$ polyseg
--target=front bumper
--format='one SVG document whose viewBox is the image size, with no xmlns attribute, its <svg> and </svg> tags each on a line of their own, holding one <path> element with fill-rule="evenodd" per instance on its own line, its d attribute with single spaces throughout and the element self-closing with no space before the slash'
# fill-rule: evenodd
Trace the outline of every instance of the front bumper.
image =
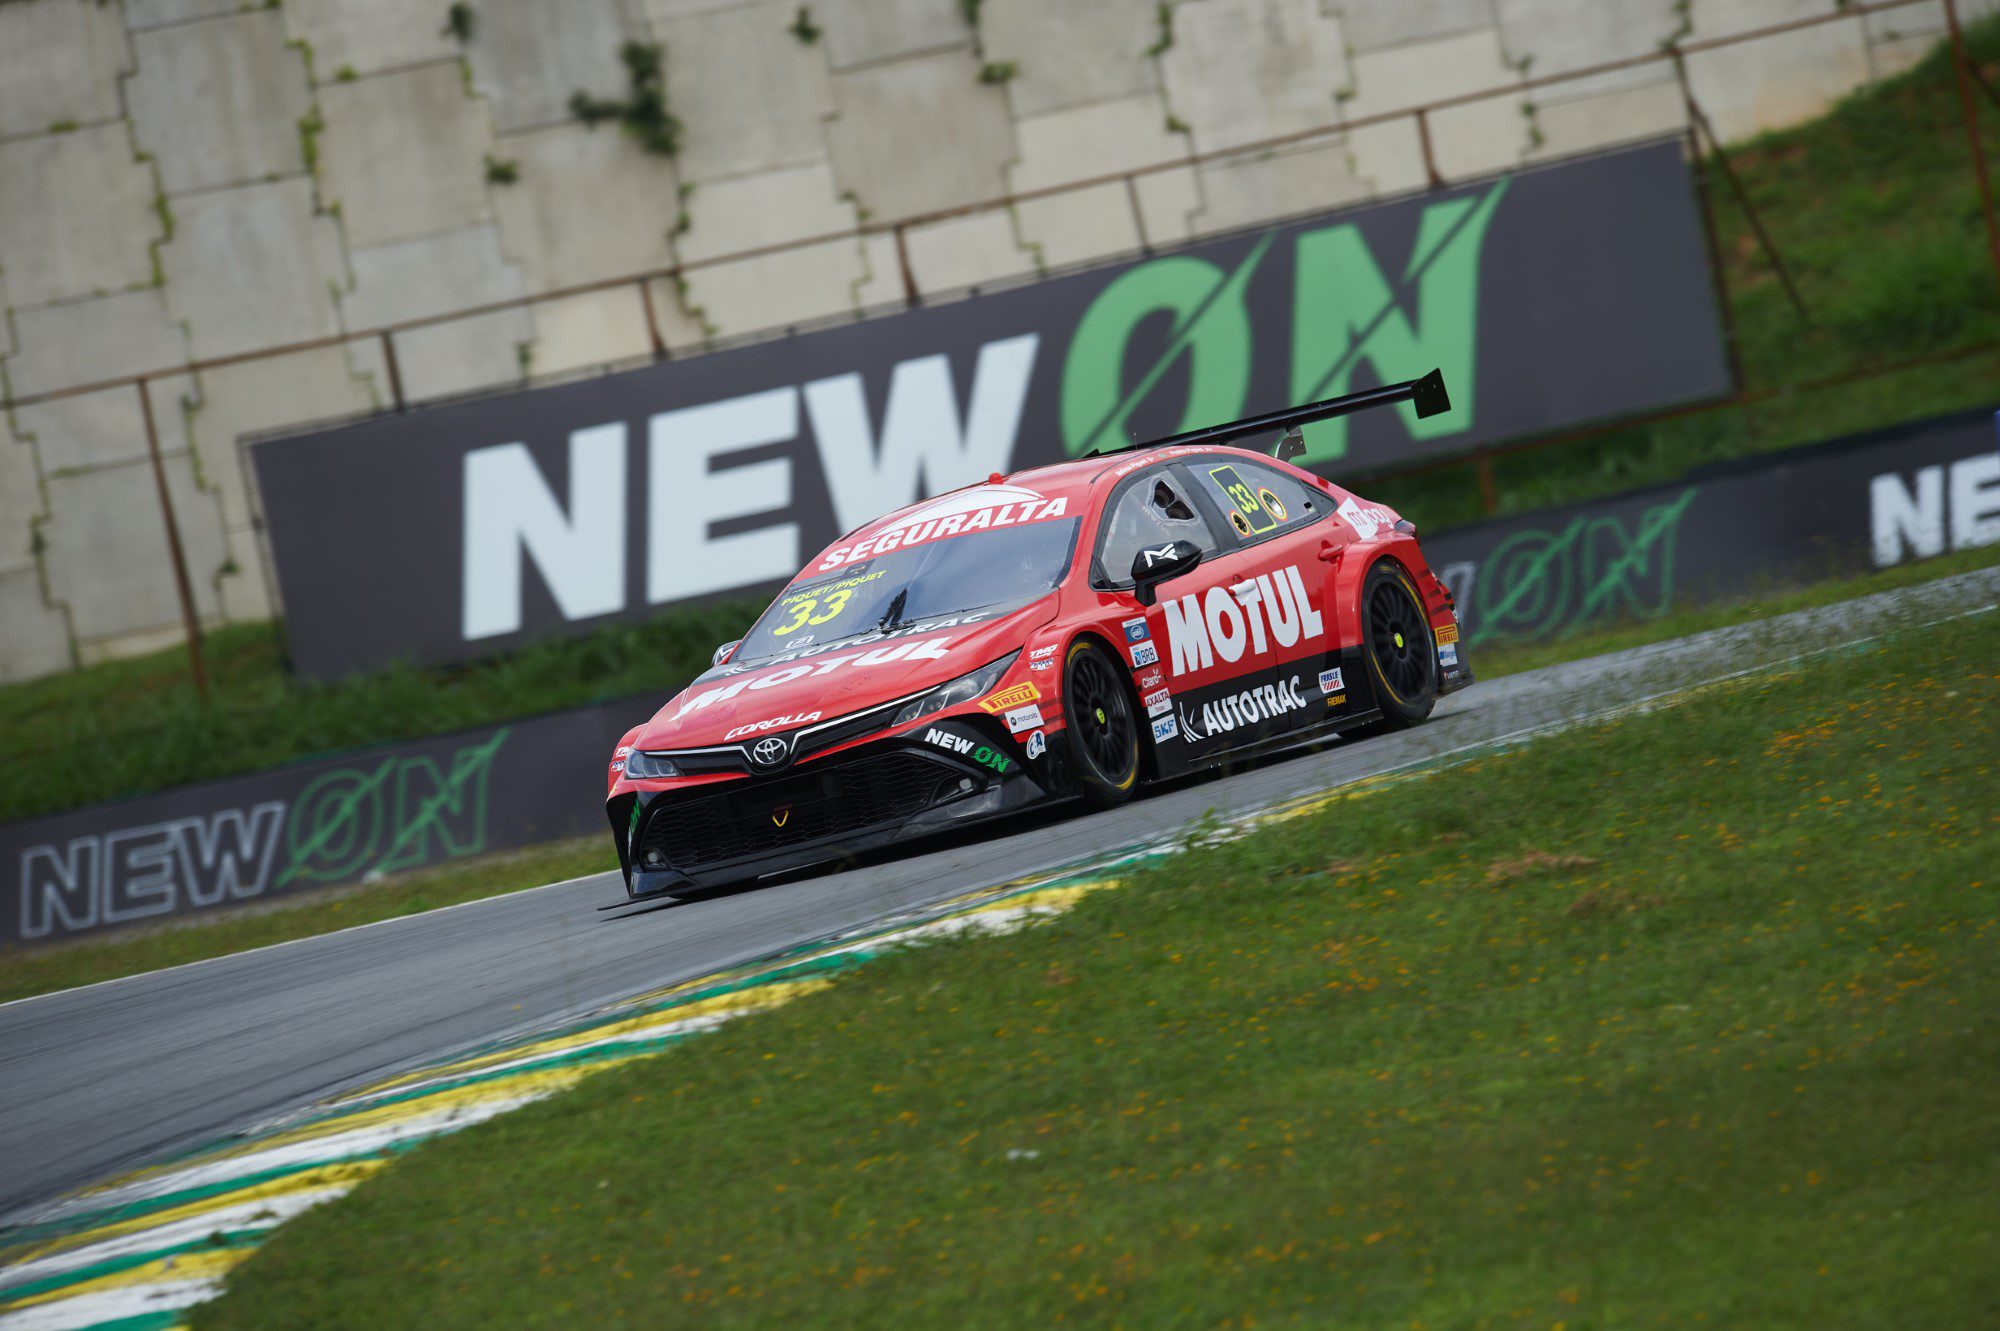
<svg viewBox="0 0 2000 1331">
<path fill-rule="evenodd" d="M 910 838 L 998 815 L 1051 798 L 1063 788 L 1049 752 L 1030 762 L 1019 744 L 988 716 L 961 716 L 918 726 L 902 734 L 800 762 L 778 773 L 616 796 L 606 805 L 633 899 L 717 886 L 854 855 Z"/>
</svg>

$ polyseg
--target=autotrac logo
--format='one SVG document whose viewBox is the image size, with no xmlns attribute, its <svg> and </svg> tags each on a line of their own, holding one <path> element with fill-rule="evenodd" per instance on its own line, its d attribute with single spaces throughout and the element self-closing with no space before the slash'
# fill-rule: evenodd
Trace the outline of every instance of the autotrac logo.
<svg viewBox="0 0 2000 1331">
<path fill-rule="evenodd" d="M 1299 676 L 1294 675 L 1280 682 L 1258 686 L 1202 704 L 1198 718 L 1184 706 L 1180 712 L 1181 729 L 1185 737 L 1192 742 L 1277 718 L 1307 707 Z"/>
<path fill-rule="evenodd" d="M 1172 673 L 1177 676 L 1241 660 L 1247 653 L 1257 656 L 1320 638 L 1324 632 L 1323 618 L 1312 603 L 1301 574 L 1293 565 L 1228 588 L 1218 586 L 1163 603 L 1172 660 Z"/>
<path fill-rule="evenodd" d="M 1066 497 L 1047 500 L 1040 492 L 1014 485 L 984 485 L 949 495 L 919 508 L 860 542 L 830 549 L 815 567 L 820 571 L 901 548 L 971 532 L 1056 518 L 1066 513 Z"/>
</svg>

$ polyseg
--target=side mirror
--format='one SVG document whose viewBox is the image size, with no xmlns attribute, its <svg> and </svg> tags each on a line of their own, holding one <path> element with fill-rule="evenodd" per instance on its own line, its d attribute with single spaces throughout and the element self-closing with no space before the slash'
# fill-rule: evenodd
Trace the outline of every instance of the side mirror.
<svg viewBox="0 0 2000 1331">
<path fill-rule="evenodd" d="M 722 664 L 738 645 L 740 645 L 741 639 L 726 642 L 717 647 L 711 658 L 711 667 Z"/>
<path fill-rule="evenodd" d="M 1187 540 L 1176 540 L 1161 546 L 1142 549 L 1135 554 L 1131 570 L 1135 595 L 1141 605 L 1150 606 L 1157 600 L 1156 589 L 1159 584 L 1190 572 L 1202 561 L 1203 553 L 1199 547 Z"/>
</svg>

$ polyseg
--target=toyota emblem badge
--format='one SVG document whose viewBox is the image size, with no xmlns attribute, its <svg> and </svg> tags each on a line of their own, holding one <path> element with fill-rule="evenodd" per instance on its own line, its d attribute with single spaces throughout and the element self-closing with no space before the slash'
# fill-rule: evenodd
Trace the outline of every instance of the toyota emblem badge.
<svg viewBox="0 0 2000 1331">
<path fill-rule="evenodd" d="M 772 736 L 759 741 L 751 750 L 752 758 L 758 765 L 766 767 L 777 766 L 783 762 L 789 750 L 789 744 L 783 737 Z"/>
</svg>

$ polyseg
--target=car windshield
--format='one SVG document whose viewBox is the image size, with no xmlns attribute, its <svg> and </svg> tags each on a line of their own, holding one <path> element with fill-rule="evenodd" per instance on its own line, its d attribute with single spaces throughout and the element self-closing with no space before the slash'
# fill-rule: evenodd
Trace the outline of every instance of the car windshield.
<svg viewBox="0 0 2000 1331">
<path fill-rule="evenodd" d="M 739 663 L 986 609 L 1024 604 L 1054 588 L 1066 572 L 1078 524 L 1073 518 L 930 541 L 852 563 L 792 584 L 757 621 L 731 660 Z"/>
</svg>

